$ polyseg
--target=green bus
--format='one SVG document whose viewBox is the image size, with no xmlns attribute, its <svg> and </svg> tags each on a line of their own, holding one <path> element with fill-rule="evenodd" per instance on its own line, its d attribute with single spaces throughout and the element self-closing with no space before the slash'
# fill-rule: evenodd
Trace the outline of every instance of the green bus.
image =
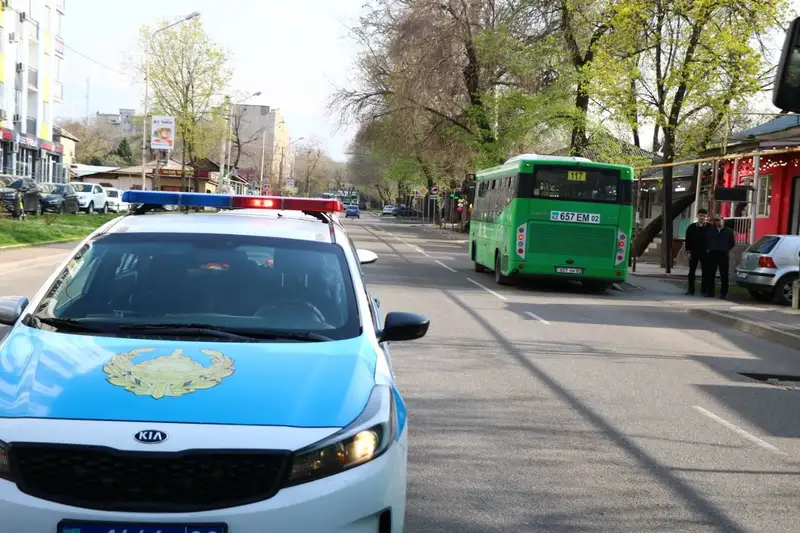
<svg viewBox="0 0 800 533">
<path fill-rule="evenodd" d="M 470 219 L 469 250 L 476 272 L 494 271 L 496 283 L 503 285 L 510 284 L 520 277 L 551 277 L 581 281 L 586 289 L 604 291 L 614 283 L 624 281 L 627 277 L 633 214 L 633 169 L 627 166 L 597 163 L 585 158 L 524 154 L 512 158 L 502 165 L 476 173 L 475 196 Z"/>
</svg>

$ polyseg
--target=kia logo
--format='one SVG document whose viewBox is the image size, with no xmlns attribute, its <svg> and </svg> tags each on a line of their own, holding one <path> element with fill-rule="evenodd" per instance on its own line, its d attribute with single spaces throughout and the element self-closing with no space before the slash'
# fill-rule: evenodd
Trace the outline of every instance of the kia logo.
<svg viewBox="0 0 800 533">
<path fill-rule="evenodd" d="M 148 444 L 152 444 L 161 443 L 167 440 L 168 437 L 166 433 L 158 430 L 144 430 L 137 432 L 134 436 L 135 440 L 141 443 Z"/>
</svg>

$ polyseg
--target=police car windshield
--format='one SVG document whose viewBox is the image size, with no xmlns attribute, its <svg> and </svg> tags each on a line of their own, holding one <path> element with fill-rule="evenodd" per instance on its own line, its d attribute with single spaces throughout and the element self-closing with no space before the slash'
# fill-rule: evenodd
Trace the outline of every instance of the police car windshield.
<svg viewBox="0 0 800 533">
<path fill-rule="evenodd" d="M 110 332 L 123 328 L 126 335 L 136 336 L 136 325 L 183 324 L 263 334 L 275 331 L 313 333 L 335 340 L 357 337 L 361 333 L 353 286 L 343 249 L 329 243 L 259 237 L 203 234 L 161 234 L 119 233 L 100 237 L 85 247 L 59 276 L 36 311 L 35 316 L 55 324 L 79 321 L 83 325 L 103 327 Z"/>
</svg>

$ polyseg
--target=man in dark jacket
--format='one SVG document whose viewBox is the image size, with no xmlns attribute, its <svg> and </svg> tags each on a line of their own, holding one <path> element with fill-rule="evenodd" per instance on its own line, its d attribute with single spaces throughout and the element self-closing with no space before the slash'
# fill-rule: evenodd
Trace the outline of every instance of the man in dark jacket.
<svg viewBox="0 0 800 533">
<path fill-rule="evenodd" d="M 686 231 L 685 238 L 685 249 L 689 257 L 688 289 L 686 294 L 691 295 L 695 294 L 696 269 L 700 264 L 701 272 L 701 294 L 708 294 L 708 288 L 706 282 L 706 273 L 710 268 L 707 261 L 707 251 L 708 247 L 706 234 L 711 227 L 707 222 L 707 210 L 703 209 L 699 209 L 697 213 L 697 221 L 689 225 Z"/>
<path fill-rule="evenodd" d="M 705 294 L 709 297 L 714 297 L 715 289 L 715 281 L 716 271 L 719 270 L 721 284 L 720 293 L 721 298 L 725 299 L 727 295 L 729 282 L 729 266 L 730 258 L 729 253 L 735 246 L 735 236 L 733 230 L 725 226 L 722 217 L 716 214 L 713 218 L 713 225 L 706 234 L 707 238 L 707 262 L 710 268 L 706 280 L 706 286 L 709 291 Z"/>
</svg>

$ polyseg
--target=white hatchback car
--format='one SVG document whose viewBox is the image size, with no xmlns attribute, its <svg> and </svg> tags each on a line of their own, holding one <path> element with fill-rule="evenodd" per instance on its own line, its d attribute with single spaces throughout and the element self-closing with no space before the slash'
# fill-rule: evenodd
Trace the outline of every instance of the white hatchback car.
<svg viewBox="0 0 800 533">
<path fill-rule="evenodd" d="M 736 270 L 736 280 L 738 285 L 747 289 L 752 297 L 759 301 L 768 301 L 773 300 L 782 305 L 790 305 L 792 298 L 792 286 L 794 281 L 798 279 L 798 273 L 800 269 L 800 236 L 790 235 L 765 235 L 746 249 Z"/>
<path fill-rule="evenodd" d="M 390 204 L 389 205 L 385 205 L 382 212 L 382 215 L 392 215 L 394 212 L 395 206 Z"/>
<path fill-rule="evenodd" d="M 105 191 L 103 187 L 97 184 L 81 182 L 71 182 L 70 184 L 75 190 L 77 194 L 80 210 L 84 211 L 88 214 L 93 214 L 97 212 L 105 215 L 108 211 L 108 199 Z"/>
<path fill-rule="evenodd" d="M 115 188 L 105 188 L 107 198 L 108 210 L 114 213 L 122 213 L 127 212 L 130 205 L 122 200 L 123 191 Z"/>
</svg>

